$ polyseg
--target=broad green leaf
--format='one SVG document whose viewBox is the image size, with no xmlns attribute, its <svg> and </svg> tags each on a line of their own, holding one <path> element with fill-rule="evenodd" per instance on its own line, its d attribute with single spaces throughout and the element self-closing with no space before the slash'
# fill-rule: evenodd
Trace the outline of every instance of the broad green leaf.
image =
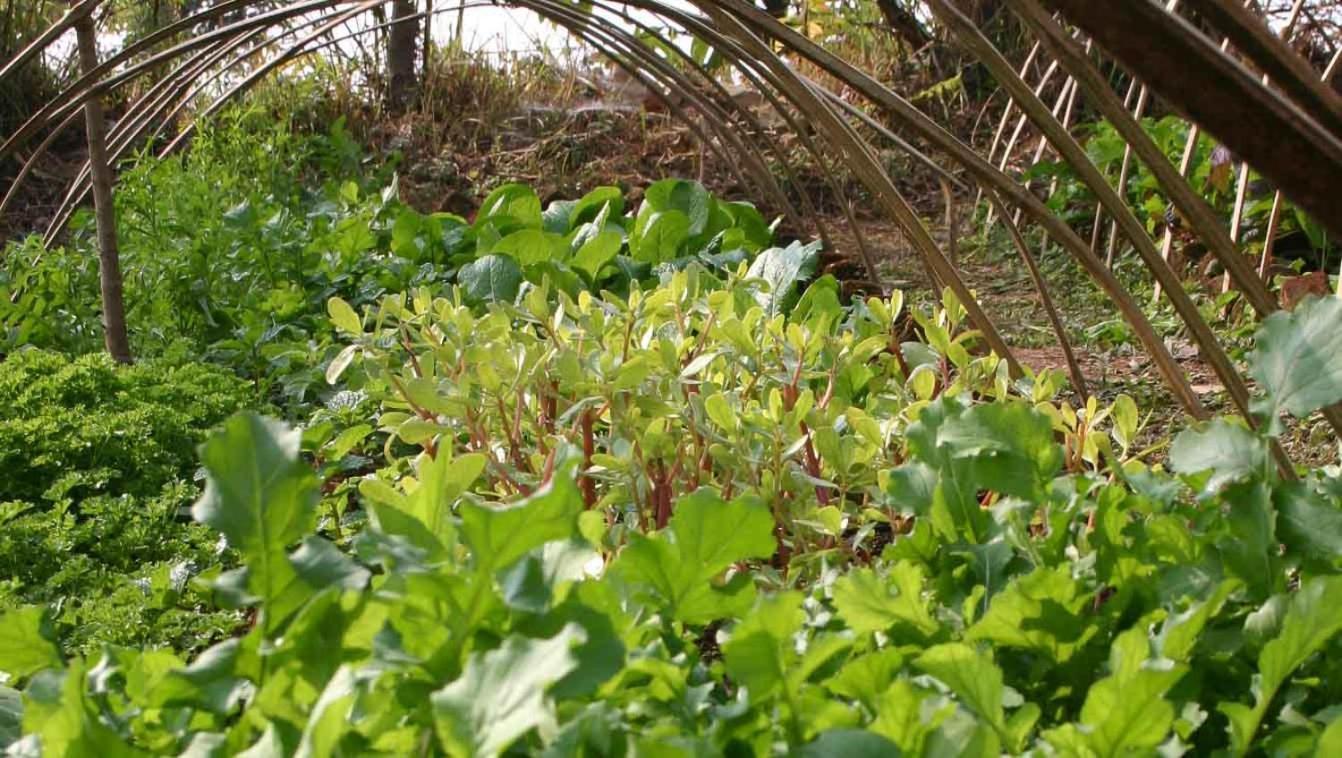
<svg viewBox="0 0 1342 758">
<path fill-rule="evenodd" d="M 573 205 L 568 220 L 569 229 L 575 229 L 581 224 L 591 222 L 608 207 L 605 212 L 609 217 L 618 218 L 624 213 L 624 198 L 619 188 L 612 186 L 602 186 L 591 190 Z"/>
<path fill-rule="evenodd" d="M 731 637 L 722 647 L 724 662 L 729 674 L 747 688 L 752 703 L 761 703 L 774 695 L 777 690 L 785 685 L 790 667 L 796 657 L 792 638 L 806 618 L 801 606 L 803 598 L 800 593 L 788 592 L 762 599 L 748 616 L 733 629 Z"/>
<path fill-rule="evenodd" d="M 1342 716 L 1335 715 L 1319 736 L 1316 744 L 1314 754 L 1315 758 L 1327 758 L 1331 756 L 1342 755 Z"/>
<path fill-rule="evenodd" d="M 446 452 L 441 452 L 437 458 L 426 458 L 421 466 L 419 484 L 403 501 L 403 508 L 408 515 L 419 521 L 441 546 L 449 548 L 455 543 L 455 529 L 452 519 L 452 506 L 470 488 L 483 472 L 486 464 L 485 455 L 478 453 L 470 453 L 450 458 Z"/>
<path fill-rule="evenodd" d="M 749 575 L 740 574 L 730 583 L 719 588 L 712 582 L 736 561 L 770 557 L 777 547 L 773 534 L 773 516 L 759 500 L 743 497 L 726 503 L 712 490 L 702 489 L 677 501 L 667 529 L 651 537 L 632 534 L 629 543 L 610 570 L 629 588 L 667 610 L 671 617 L 686 623 L 701 624 L 748 610 L 754 597 Z"/>
<path fill-rule="evenodd" d="M 1187 671 L 1186 667 L 1167 661 L 1149 660 L 1146 629 L 1138 627 L 1121 634 L 1114 644 L 1110 662 L 1112 674 L 1090 686 L 1081 713 L 1081 722 L 1086 726 L 1088 742 L 1098 755 L 1117 755 L 1140 754 L 1153 749 L 1164 741 L 1175 720 L 1175 708 L 1163 696 Z"/>
<path fill-rule="evenodd" d="M 1307 298 L 1290 311 L 1279 311 L 1265 319 L 1255 339 L 1255 348 L 1249 357 L 1250 373 L 1266 394 L 1254 402 L 1253 410 L 1263 416 L 1272 434 L 1281 433 L 1279 415 L 1283 410 L 1300 419 L 1319 409 L 1342 401 L 1342 297 L 1327 296 L 1320 298 Z"/>
<path fill-rule="evenodd" d="M 938 431 L 937 444 L 950 459 L 967 465 L 970 477 L 982 488 L 1038 502 L 1043 499 L 1048 484 L 1059 471 L 1062 463 L 1062 449 L 1055 440 L 1051 420 L 1024 402 L 998 402 L 973 406 L 960 414 L 947 418 Z"/>
<path fill-rule="evenodd" d="M 906 429 L 906 436 L 910 450 L 914 457 L 934 471 L 937 476 L 930 506 L 929 520 L 943 538 L 954 541 L 958 537 L 972 544 L 978 543 L 986 536 L 990 517 L 978 502 L 979 484 L 969 469 L 969 461 L 957 458 L 953 447 L 940 444 L 940 434 L 948 421 L 966 412 L 966 407 L 958 398 L 944 394 L 922 408 L 915 422 Z"/>
<path fill-rule="evenodd" d="M 907 678 L 893 679 L 892 684 L 876 694 L 873 709 L 876 715 L 869 729 L 894 741 L 903 752 L 915 755 L 924 755 L 923 744 L 927 737 L 938 724 L 925 722 L 922 716 L 924 695 L 916 689 Z"/>
<path fill-rule="evenodd" d="M 1177 436 L 1172 445 L 1169 458 L 1171 469 L 1179 474 L 1196 474 L 1211 472 L 1203 494 L 1212 494 L 1232 483 L 1263 476 L 1269 471 L 1270 462 L 1266 443 L 1248 429 L 1218 418 L 1200 430 L 1186 430 Z"/>
<path fill-rule="evenodd" d="M 1342 560 L 1342 506 L 1335 500 L 1327 498 L 1302 482 L 1284 482 L 1273 489 L 1273 499 L 1277 512 L 1276 535 L 1290 551 L 1327 564 Z"/>
<path fill-rule="evenodd" d="M 817 739 L 801 748 L 798 754 L 803 758 L 896 758 L 902 754 L 896 744 L 876 733 L 853 729 L 840 729 L 823 732 Z"/>
<path fill-rule="evenodd" d="M 350 713 L 354 700 L 356 679 L 354 670 L 347 664 L 340 667 L 327 683 L 320 696 L 312 707 L 296 754 L 297 758 L 318 758 L 337 754 L 341 738 L 351 726 Z"/>
<path fill-rule="evenodd" d="M 573 212 L 579 201 L 569 200 L 553 200 L 545 209 L 542 214 L 542 224 L 544 231 L 562 235 L 568 234 L 572 227 L 570 220 Z"/>
<path fill-rule="evenodd" d="M 1060 663 L 1068 661 L 1082 643 L 1095 632 L 1081 612 L 1091 597 L 1083 593 L 1066 565 L 1054 569 L 1040 567 L 1029 574 L 1012 580 L 1008 587 L 994 596 L 984 616 L 966 632 L 966 639 L 988 641 L 995 645 L 1032 650 Z"/>
<path fill-rule="evenodd" d="M 521 267 L 561 259 L 565 256 L 567 251 L 561 237 L 536 229 L 523 229 L 504 236 L 487 252 L 491 254 L 511 256 Z"/>
<path fill-rule="evenodd" d="M 310 530 L 318 493 L 312 469 L 299 458 L 301 431 L 249 413 L 234 416 L 201 447 L 201 457 L 208 476 L 205 492 L 192 508 L 193 518 L 223 533 L 229 544 L 242 555 L 248 571 L 250 592 L 263 599 L 277 597 L 296 577 L 286 555 L 288 546 L 299 541 Z"/>
<path fill-rule="evenodd" d="M 500 302 L 511 303 L 516 299 L 523 279 L 522 271 L 515 260 L 507 255 L 490 255 L 482 257 L 463 266 L 458 273 L 458 280 L 467 298 L 473 302 L 486 303 Z"/>
<path fill-rule="evenodd" d="M 1309 579 L 1292 597 L 1278 636 L 1263 646 L 1258 659 L 1258 680 L 1254 691 L 1255 701 L 1252 707 L 1240 703 L 1222 702 L 1217 708 L 1229 718 L 1232 747 L 1237 754 L 1244 754 L 1252 744 L 1256 733 L 1278 690 L 1291 674 L 1342 630 L 1342 604 L 1337 601 L 1342 595 L 1342 575 Z"/>
<path fill-rule="evenodd" d="M 670 211 L 678 213 L 686 219 L 686 236 L 697 236 L 705 231 L 709 221 L 713 201 L 709 192 L 700 183 L 674 178 L 655 182 L 646 189 L 644 199 L 644 207 L 660 213 Z M 641 207 L 639 216 L 645 215 L 645 210 Z"/>
<path fill-rule="evenodd" d="M 623 243 L 622 237 L 618 232 L 610 230 L 602 230 L 582 244 L 572 258 L 571 265 L 576 268 L 586 272 L 590 276 L 595 278 L 606 264 L 612 261 L 619 252 Z"/>
<path fill-rule="evenodd" d="M 922 597 L 922 588 L 925 578 L 922 568 L 910 561 L 900 561 L 892 567 L 888 576 L 880 577 L 870 568 L 854 569 L 834 583 L 834 602 L 841 618 L 858 634 L 887 630 L 896 625 L 906 625 L 924 638 L 935 633 L 939 625 L 929 612 Z"/>
<path fill-rule="evenodd" d="M 954 692 L 962 704 L 1001 733 L 1005 732 L 1005 717 L 1003 708 L 1004 684 L 1002 671 L 991 659 L 971 646 L 961 643 L 948 643 L 928 648 L 913 661 L 916 667 L 939 680 Z"/>
<path fill-rule="evenodd" d="M 571 623 L 548 640 L 509 636 L 498 649 L 471 654 L 459 679 L 432 694 L 432 704 L 437 734 L 448 754 L 454 756 L 496 755 L 534 728 L 555 721 L 554 706 L 545 692 L 578 665 L 571 648 L 586 639 L 582 628 Z"/>
<path fill-rule="evenodd" d="M 484 220 L 502 217 L 510 218 L 528 228 L 538 229 L 542 227 L 542 210 L 540 201 L 533 189 L 526 185 L 513 183 L 502 185 L 490 193 L 480 207 L 477 224 Z"/>
<path fill-rule="evenodd" d="M 47 619 L 45 609 L 39 606 L 25 606 L 0 614 L 0 672 L 4 672 L 17 679 L 21 679 L 46 668 L 60 668 L 63 664 L 63 658 L 55 640 L 54 631 Z"/>
<path fill-rule="evenodd" d="M 760 253 L 750 265 L 746 276 L 764 280 L 769 287 L 757 295 L 758 302 L 770 316 L 782 313 L 794 294 L 797 287 L 800 283 L 814 274 L 819 258 L 820 244 L 803 245 L 798 241 L 785 248 L 771 248 Z"/>
<path fill-rule="evenodd" d="M 1181 613 L 1169 616 L 1164 622 L 1156 640 L 1161 657 L 1180 663 L 1187 662 L 1191 656 L 1198 639 L 1207 623 L 1218 614 L 1233 592 L 1240 588 L 1241 583 L 1232 579 L 1221 582 L 1211 596 L 1202 602 L 1195 603 L 1187 610 Z"/>
<path fill-rule="evenodd" d="M 896 648 L 885 648 L 849 660 L 835 675 L 825 682 L 826 687 L 836 694 L 860 702 L 874 711 L 878 710 L 876 704 L 895 681 L 904 664 L 904 657 Z"/>
<path fill-rule="evenodd" d="M 101 717 L 101 705 L 87 691 L 85 683 L 89 672 L 81 660 L 73 660 L 68 670 L 46 669 L 34 676 L 24 691 L 23 733 L 38 738 L 41 747 L 40 754 L 46 756 L 97 756 L 101 758 L 118 758 L 141 755 L 108 726 Z"/>
<path fill-rule="evenodd" d="M 680 248 L 690 236 L 690 221 L 682 212 L 674 210 L 655 212 L 637 228 L 638 233 L 632 246 L 635 259 L 652 264 L 662 263 L 678 257 Z"/>
<path fill-rule="evenodd" d="M 487 573 L 508 567 L 532 550 L 548 542 L 577 536 L 578 516 L 584 509 L 584 503 L 572 476 L 573 468 L 572 464 L 554 473 L 551 482 L 528 497 L 515 503 L 498 506 L 469 502 L 461 506 L 461 534 L 472 551 L 477 569 Z"/>
</svg>

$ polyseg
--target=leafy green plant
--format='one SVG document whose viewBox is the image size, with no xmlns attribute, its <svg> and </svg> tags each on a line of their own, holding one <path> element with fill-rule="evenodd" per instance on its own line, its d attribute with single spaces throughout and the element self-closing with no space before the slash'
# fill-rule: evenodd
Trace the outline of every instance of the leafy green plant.
<svg viewBox="0 0 1342 758">
<path fill-rule="evenodd" d="M 222 559 L 208 530 L 182 522 L 180 510 L 195 497 L 192 482 L 198 464 L 193 452 L 208 430 L 255 401 L 251 389 L 226 371 L 164 358 L 130 367 L 117 366 L 102 354 L 73 359 L 51 351 L 23 350 L 0 362 L 0 465 L 6 473 L 0 480 L 0 609 L 35 603 L 53 603 L 60 641 L 69 650 L 93 649 L 104 643 L 165 644 L 191 650 L 214 640 L 238 623 L 235 615 L 210 611 L 207 597 L 187 587 L 186 579 Z"/>
<path fill-rule="evenodd" d="M 192 512 L 238 551 L 244 567 L 197 580 L 228 606 L 254 609 L 255 625 L 188 664 L 174 653 L 109 647 L 99 657 L 62 657 L 39 608 L 12 609 L 0 621 L 10 749 L 52 752 L 231 752 L 496 754 L 503 751 L 628 754 L 657 748 L 687 754 L 872 751 L 935 754 L 1325 751 L 1338 737 L 1338 644 L 1342 505 L 1337 470 L 1287 480 L 1271 463 L 1267 435 L 1225 419 L 1179 436 L 1166 471 L 1122 454 L 1139 424 L 1130 403 L 1068 411 L 1052 399 L 1052 377 L 1012 385 L 958 333 L 957 303 L 915 318 L 929 341 L 899 343 L 899 302 L 871 300 L 841 309 L 822 278 L 787 315 L 765 316 L 768 285 L 741 272 L 721 281 L 694 267 L 631 299 L 553 298 L 541 288 L 479 314 L 456 298 L 390 298 L 368 315 L 333 302 L 334 321 L 353 338 L 362 391 L 382 399 L 389 467 L 358 485 L 366 520 L 346 552 L 313 531 L 320 518 L 318 480 L 300 456 L 303 434 L 251 415 L 237 416 L 201 449 L 209 485 Z M 1328 299 L 1270 319 L 1253 360 L 1262 391 L 1261 412 L 1305 414 L 1342 396 L 1332 343 L 1342 312 Z"/>
</svg>

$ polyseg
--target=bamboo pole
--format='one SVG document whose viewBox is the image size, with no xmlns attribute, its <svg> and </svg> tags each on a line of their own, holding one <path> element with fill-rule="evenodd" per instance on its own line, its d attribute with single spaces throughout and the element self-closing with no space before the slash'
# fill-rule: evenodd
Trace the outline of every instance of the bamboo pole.
<svg viewBox="0 0 1342 758">
<path fill-rule="evenodd" d="M 105 345 L 108 352 L 116 362 L 127 364 L 132 362 L 124 315 L 124 299 L 117 241 L 115 210 L 112 192 L 114 177 L 107 158 L 106 125 L 101 97 L 91 97 L 85 104 L 86 131 L 92 175 L 99 256 L 99 270 Z M 98 62 L 96 28 L 91 15 L 85 14 L 75 22 L 81 67 L 85 73 L 97 70 Z"/>
</svg>

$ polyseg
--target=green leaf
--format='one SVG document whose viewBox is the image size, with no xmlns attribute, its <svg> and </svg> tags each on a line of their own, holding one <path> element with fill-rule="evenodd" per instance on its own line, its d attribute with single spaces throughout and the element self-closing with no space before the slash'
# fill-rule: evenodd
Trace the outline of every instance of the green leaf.
<svg viewBox="0 0 1342 758">
<path fill-rule="evenodd" d="M 537 229 L 523 229 L 504 236 L 488 251 L 492 254 L 511 256 L 521 267 L 565 258 L 567 250 L 560 236 L 547 233 Z"/>
<path fill-rule="evenodd" d="M 1306 582 L 1292 597 L 1278 636 L 1263 646 L 1258 659 L 1259 676 L 1255 692 L 1255 702 L 1252 708 L 1239 703 L 1222 702 L 1217 708 L 1231 720 L 1230 732 L 1232 747 L 1237 754 L 1243 754 L 1251 747 L 1259 726 L 1278 690 L 1291 674 L 1342 630 L 1342 605 L 1337 599 L 1342 596 L 1342 576 L 1315 577 Z"/>
<path fill-rule="evenodd" d="M 508 304 L 516 300 L 523 278 L 522 271 L 515 260 L 507 255 L 491 255 L 481 257 L 463 266 L 458 273 L 458 279 L 468 300 L 479 303 L 503 302 Z"/>
<path fill-rule="evenodd" d="M 344 300 L 338 297 L 331 297 L 327 303 L 327 309 L 334 325 L 341 331 L 356 336 L 362 336 L 363 332 L 362 320 L 356 311 Z"/>
<path fill-rule="evenodd" d="M 22 695 L 18 691 L 0 684 L 0 750 L 4 749 L 22 736 L 21 726 L 23 713 Z"/>
<path fill-rule="evenodd" d="M 1253 409 L 1264 417 L 1272 434 L 1279 434 L 1282 429 L 1279 416 L 1283 410 L 1300 419 L 1319 409 L 1342 401 L 1342 298 L 1328 297 L 1304 299 L 1294 310 L 1276 312 L 1267 318 L 1256 336 L 1255 347 L 1249 357 L 1250 373 L 1266 394 L 1254 402 Z"/>
<path fill-rule="evenodd" d="M 897 624 L 906 625 L 923 637 L 930 637 L 940 626 L 929 612 L 921 595 L 925 577 L 921 567 L 909 561 L 900 561 L 893 566 L 888 577 L 879 577 L 871 568 L 854 569 L 834 583 L 834 604 L 841 618 L 858 634 L 884 631 Z"/>
<path fill-rule="evenodd" d="M 553 200 L 544 210 L 542 216 L 542 223 L 544 231 L 562 235 L 568 234 L 572 227 L 570 220 L 573 210 L 578 206 L 578 201 L 568 200 Z"/>
<path fill-rule="evenodd" d="M 705 231 L 709 221 L 713 201 L 709 192 L 700 183 L 674 178 L 655 182 L 646 189 L 644 199 L 644 207 L 640 209 L 640 217 L 644 216 L 648 208 L 656 213 L 673 212 L 683 216 L 686 222 L 686 236 L 697 236 Z"/>
<path fill-rule="evenodd" d="M 824 683 L 836 695 L 858 701 L 874 711 L 886 692 L 895 682 L 904 665 L 904 657 L 896 648 L 888 647 L 851 659 L 835 675 Z"/>
<path fill-rule="evenodd" d="M 1037 502 L 1044 499 L 1047 486 L 1060 470 L 1062 462 L 1062 448 L 1055 440 L 1051 420 L 1024 402 L 999 402 L 972 406 L 963 413 L 947 418 L 938 431 L 937 444 L 951 459 L 967 466 L 968 475 L 983 488 Z"/>
<path fill-rule="evenodd" d="M 736 561 L 772 556 L 777 546 L 773 534 L 773 516 L 758 499 L 744 497 L 725 503 L 714 491 L 702 489 L 677 501 L 667 529 L 649 538 L 631 533 L 629 543 L 611 568 L 611 572 L 635 592 L 668 611 L 672 618 L 691 624 L 703 624 L 719 618 L 748 610 L 754 598 L 749 575 L 740 574 L 730 583 L 721 587 L 714 586 L 713 580 Z"/>
<path fill-rule="evenodd" d="M 799 242 L 795 242 L 785 248 L 771 248 L 760 253 L 750 265 L 746 276 L 764 280 L 768 285 L 768 289 L 758 294 L 756 298 L 769 316 L 783 312 L 799 283 L 813 275 L 819 260 L 820 242 L 804 245 Z"/>
<path fill-rule="evenodd" d="M 619 232 L 609 230 L 602 230 L 582 244 L 575 254 L 572 260 L 572 266 L 585 272 L 590 276 L 594 278 L 598 275 L 603 267 L 615 258 L 622 246 L 623 240 Z"/>
<path fill-rule="evenodd" d="M 907 678 L 898 678 L 878 693 L 872 706 L 876 716 L 870 727 L 872 731 L 880 734 L 894 741 L 903 752 L 915 755 L 924 755 L 923 743 L 936 724 L 928 724 L 922 717 L 924 695 L 913 686 Z"/>
<path fill-rule="evenodd" d="M 355 671 L 348 665 L 342 665 L 326 684 L 320 696 L 312 707 L 298 749 L 295 754 L 299 758 L 317 758 L 339 754 L 338 748 L 341 738 L 351 726 L 350 713 L 355 697 Z"/>
<path fill-rule="evenodd" d="M 1319 758 L 1326 758 L 1330 756 L 1342 755 L 1342 716 L 1335 715 L 1320 735 L 1315 746 L 1314 757 Z"/>
<path fill-rule="evenodd" d="M 1026 576 L 1013 579 L 1006 589 L 994 596 L 986 614 L 966 632 L 966 639 L 988 641 L 995 645 L 1032 650 L 1060 663 L 1068 661 L 1085 639 L 1096 630 L 1088 625 L 1080 612 L 1090 598 L 1082 592 L 1067 565 L 1054 568 L 1039 567 Z"/>
<path fill-rule="evenodd" d="M 1088 729 L 1087 739 L 1098 755 L 1117 755 L 1140 754 L 1150 751 L 1163 742 L 1175 720 L 1174 706 L 1163 696 L 1187 671 L 1187 667 L 1166 661 L 1149 660 L 1146 630 L 1139 627 L 1126 632 L 1115 641 L 1111 655 L 1111 675 L 1091 685 L 1081 712 L 1081 721 Z"/>
<path fill-rule="evenodd" d="M 799 755 L 803 758 L 897 758 L 901 753 L 898 746 L 889 740 L 872 732 L 853 729 L 840 729 L 823 732 L 817 739 L 801 748 Z"/>
<path fill-rule="evenodd" d="M 550 483 L 523 500 L 507 505 L 498 506 L 469 502 L 463 503 L 461 509 L 461 534 L 470 547 L 478 570 L 486 573 L 506 568 L 534 549 L 548 542 L 578 536 L 578 516 L 584 509 L 584 502 L 573 478 L 573 464 L 555 473 Z"/>
<path fill-rule="evenodd" d="M 101 703 L 91 698 L 84 686 L 89 673 L 82 661 L 74 660 L 68 670 L 46 669 L 35 676 L 24 691 L 23 733 L 35 736 L 40 744 L 42 756 L 97 756 L 101 758 L 117 758 L 140 755 L 104 722 Z"/>
<path fill-rule="evenodd" d="M 1211 596 L 1202 602 L 1196 603 L 1185 612 L 1172 615 L 1166 619 L 1157 638 L 1158 648 L 1162 657 L 1178 662 L 1187 662 L 1191 656 L 1197 641 L 1207 623 L 1218 614 L 1230 595 L 1242 586 L 1239 581 L 1231 579 L 1220 583 Z"/>
<path fill-rule="evenodd" d="M 1328 564 L 1342 559 L 1342 506 L 1318 493 L 1303 482 L 1285 482 L 1273 489 L 1273 500 L 1277 511 L 1276 530 L 1277 536 L 1290 552 Z"/>
<path fill-rule="evenodd" d="M 477 225 L 486 220 L 504 218 L 511 219 L 528 228 L 538 229 L 542 227 L 542 209 L 540 201 L 533 189 L 525 184 L 512 183 L 503 185 L 491 192 L 482 204 L 477 219 Z"/>
<path fill-rule="evenodd" d="M 471 655 L 458 679 L 431 695 L 436 730 L 445 750 L 452 756 L 497 755 L 533 728 L 555 721 L 554 705 L 545 694 L 548 689 L 578 666 L 571 648 L 586 639 L 582 628 L 572 623 L 548 640 L 511 636 L 497 649 Z"/>
<path fill-rule="evenodd" d="M 795 592 L 785 592 L 762 599 L 748 616 L 732 630 L 731 639 L 721 647 L 728 674 L 747 688 L 751 703 L 761 703 L 773 696 L 786 682 L 790 667 L 796 657 L 791 639 L 806 618 L 802 608 L 802 594 Z"/>
<path fill-rule="evenodd" d="M 205 492 L 192 508 L 193 518 L 221 532 L 231 546 L 240 552 L 247 567 L 250 592 L 263 599 L 277 597 L 296 576 L 285 554 L 288 546 L 297 542 L 310 530 L 318 493 L 312 469 L 299 458 L 301 431 L 250 413 L 235 415 L 201 447 L 201 458 L 208 477 Z"/>
<path fill-rule="evenodd" d="M 0 614 L 0 670 L 17 679 L 21 679 L 46 668 L 60 668 L 64 662 L 44 608 L 37 606 L 26 606 Z"/>
<path fill-rule="evenodd" d="M 1169 458 L 1171 469 L 1180 474 L 1212 473 L 1205 485 L 1204 494 L 1212 494 L 1232 483 L 1263 476 L 1270 470 L 1267 446 L 1263 440 L 1245 427 L 1218 418 L 1200 430 L 1186 430 L 1176 437 L 1171 448 Z"/>
<path fill-rule="evenodd" d="M 662 263 L 676 258 L 681 246 L 690 236 L 690 222 L 683 212 L 673 210 L 654 213 L 647 217 L 646 221 L 636 228 L 635 242 L 631 245 L 635 259 L 652 264 Z"/>
<path fill-rule="evenodd" d="M 913 663 L 917 668 L 934 677 L 951 689 L 958 697 L 961 703 L 993 727 L 1000 734 L 1005 732 L 1005 720 L 1003 707 L 1004 685 L 1002 672 L 991 659 L 972 647 L 962 643 L 947 643 L 926 649 Z"/>
<path fill-rule="evenodd" d="M 609 217 L 618 218 L 624 213 L 624 196 L 618 187 L 610 186 L 602 186 L 591 190 L 573 205 L 568 220 L 568 229 L 576 229 L 580 224 L 592 222 L 608 206 L 605 212 Z"/>
</svg>

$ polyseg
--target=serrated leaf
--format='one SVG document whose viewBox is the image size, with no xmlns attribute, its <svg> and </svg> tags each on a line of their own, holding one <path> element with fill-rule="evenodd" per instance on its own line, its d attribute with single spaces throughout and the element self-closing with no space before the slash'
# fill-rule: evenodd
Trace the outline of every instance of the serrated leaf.
<svg viewBox="0 0 1342 758">
<path fill-rule="evenodd" d="M 758 500 L 746 498 L 725 502 L 713 491 L 702 489 L 677 501 L 667 529 L 651 537 L 631 535 L 630 541 L 611 569 L 630 589 L 667 610 L 672 617 L 685 623 L 700 624 L 749 609 L 754 596 L 748 575 L 738 575 L 737 582 L 718 588 L 711 582 L 736 561 L 770 557 L 776 548 L 772 513 Z"/>
<path fill-rule="evenodd" d="M 934 634 L 939 626 L 928 610 L 921 596 L 925 576 L 921 567 L 908 561 L 900 561 L 892 567 L 887 577 L 881 577 L 869 568 L 854 569 L 834 583 L 834 604 L 841 618 L 858 634 L 887 630 L 898 624 L 906 626 L 925 638 Z"/>
<path fill-rule="evenodd" d="M 1001 733 L 1005 731 L 1005 720 L 1003 706 L 1004 684 L 1002 671 L 992 660 L 971 646 L 961 643 L 947 643 L 926 649 L 913 663 L 916 667 L 939 680 L 954 692 L 962 704 Z"/>
<path fill-rule="evenodd" d="M 1279 416 L 1283 410 L 1298 418 L 1302 418 L 1319 409 L 1342 401 L 1342 298 L 1330 296 L 1304 300 L 1292 311 L 1278 311 L 1267 318 L 1256 336 L 1254 349 L 1249 357 L 1250 373 L 1266 394 L 1254 402 L 1254 411 L 1263 415 L 1273 435 L 1281 431 Z"/>
<path fill-rule="evenodd" d="M 1098 755 L 1116 755 L 1139 754 L 1153 749 L 1162 743 L 1174 723 L 1175 709 L 1163 696 L 1186 672 L 1186 667 L 1169 662 L 1148 660 L 1146 630 L 1136 627 L 1123 634 L 1115 641 L 1111 655 L 1111 675 L 1090 686 L 1081 713 L 1081 723 L 1087 727 L 1087 740 Z"/>
<path fill-rule="evenodd" d="M 801 606 L 803 598 L 800 593 L 788 592 L 762 599 L 748 616 L 732 630 L 731 638 L 722 647 L 725 666 L 733 678 L 747 688 L 752 703 L 763 703 L 785 684 L 790 666 L 795 658 L 791 640 L 805 619 Z"/>
<path fill-rule="evenodd" d="M 1329 576 L 1310 579 L 1292 596 L 1278 636 L 1263 646 L 1258 658 L 1258 682 L 1255 688 L 1255 701 L 1252 707 L 1240 703 L 1222 702 L 1217 708 L 1229 718 L 1232 748 L 1239 754 L 1246 752 L 1252 744 L 1261 721 L 1271 705 L 1278 690 L 1291 674 L 1342 630 L 1342 605 L 1337 599 L 1342 596 L 1342 576 Z"/>
<path fill-rule="evenodd" d="M 1342 559 L 1342 509 L 1336 501 L 1328 499 L 1302 482 L 1286 482 L 1273 489 L 1273 500 L 1277 511 L 1276 530 L 1277 536 L 1289 551 L 1327 564 Z"/>
<path fill-rule="evenodd" d="M 1172 470 L 1181 474 L 1212 473 L 1204 488 L 1205 495 L 1216 492 L 1229 484 L 1263 475 L 1267 470 L 1269 459 L 1266 444 L 1250 430 L 1219 418 L 1199 430 L 1185 430 L 1175 438 L 1170 451 L 1169 461 Z"/>
<path fill-rule="evenodd" d="M 1087 600 L 1066 565 L 1053 569 L 1041 567 L 1027 575 L 1012 580 L 1006 589 L 994 596 L 987 612 L 966 633 L 966 639 L 988 641 L 996 645 L 1032 650 L 1058 662 L 1065 662 L 1071 658 L 1088 633 L 1086 621 L 1079 613 Z"/>
<path fill-rule="evenodd" d="M 39 606 L 25 606 L 0 614 L 0 670 L 17 679 L 21 679 L 46 668 L 60 668 L 63 664 L 63 658 L 55 641 L 54 632 L 47 618 L 45 609 Z"/>
<path fill-rule="evenodd" d="M 586 638 L 582 628 L 570 623 L 549 640 L 510 636 L 497 649 L 471 655 L 458 679 L 433 694 L 432 703 L 436 730 L 444 749 L 452 756 L 496 755 L 532 729 L 555 721 L 554 706 L 545 693 L 549 688 L 576 668 L 578 662 L 572 651 L 573 646 Z"/>
<path fill-rule="evenodd" d="M 582 497 L 573 479 L 573 464 L 554 473 L 550 483 L 528 497 L 513 504 L 498 506 L 468 502 L 461 506 L 461 535 L 471 550 L 478 570 L 487 573 L 506 568 L 534 549 L 548 542 L 577 536 L 578 518 L 584 507 Z"/>
</svg>

